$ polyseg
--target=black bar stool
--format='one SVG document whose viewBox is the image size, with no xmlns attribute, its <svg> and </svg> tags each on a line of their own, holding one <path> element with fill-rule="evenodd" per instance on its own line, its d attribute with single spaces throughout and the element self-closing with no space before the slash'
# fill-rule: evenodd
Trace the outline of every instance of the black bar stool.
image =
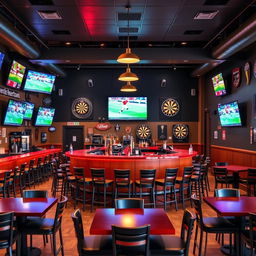
<svg viewBox="0 0 256 256">
<path fill-rule="evenodd" d="M 115 181 L 114 183 L 115 187 L 114 198 L 118 198 L 120 194 L 121 195 L 127 195 L 127 193 L 121 192 L 119 192 L 119 189 L 123 190 L 123 189 L 127 188 L 128 190 L 128 197 L 131 197 L 132 187 L 132 182 L 130 179 L 130 170 L 126 169 L 115 169 L 114 172 L 115 177 Z"/>
</svg>

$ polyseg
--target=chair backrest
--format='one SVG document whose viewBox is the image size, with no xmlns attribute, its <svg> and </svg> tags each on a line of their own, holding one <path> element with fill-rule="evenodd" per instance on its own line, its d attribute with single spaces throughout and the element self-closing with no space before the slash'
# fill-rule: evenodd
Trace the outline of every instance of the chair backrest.
<svg viewBox="0 0 256 256">
<path fill-rule="evenodd" d="M 215 189 L 214 194 L 215 197 L 240 197 L 240 191 L 239 189 L 231 188 L 224 188 L 220 189 Z"/>
<path fill-rule="evenodd" d="M 5 245 L 3 246 L 5 247 L 0 247 L 2 250 L 2 248 L 6 248 L 11 246 L 13 242 L 13 223 L 14 213 L 12 212 L 8 212 L 6 213 L 1 213 L 0 216 L 0 232 L 1 244 Z"/>
<path fill-rule="evenodd" d="M 227 168 L 218 167 L 214 167 L 213 169 L 214 173 L 214 176 L 217 177 L 224 178 L 226 177 L 228 173 Z"/>
<path fill-rule="evenodd" d="M 154 184 L 155 182 L 156 169 L 143 169 L 141 170 L 140 171 L 140 181 L 141 185 L 143 183 L 149 183 Z"/>
<path fill-rule="evenodd" d="M 25 171 L 26 165 L 28 164 L 24 163 L 20 165 L 20 170 L 21 172 Z"/>
<path fill-rule="evenodd" d="M 197 199 L 195 194 L 194 193 L 191 197 L 193 205 L 195 210 L 196 218 L 197 222 L 202 226 L 203 226 L 203 214 L 202 209 L 201 202 L 198 198 Z"/>
<path fill-rule="evenodd" d="M 41 167 L 40 166 L 42 162 L 42 158 L 41 157 L 37 159 L 37 167 Z"/>
<path fill-rule="evenodd" d="M 250 246 L 251 248 L 255 248 L 256 240 L 255 236 L 256 222 L 256 214 L 254 213 L 250 213 L 249 216 L 249 230 L 250 242 Z"/>
<path fill-rule="evenodd" d="M 140 198 L 123 198 L 119 199 L 115 199 L 115 209 L 122 209 L 135 208 L 139 208 L 143 209 L 144 207 L 144 199 Z"/>
<path fill-rule="evenodd" d="M 79 254 L 80 256 L 83 246 L 84 238 L 84 234 L 83 223 L 81 213 L 79 209 L 77 209 L 72 215 L 72 219 L 73 221 L 76 234 L 77 240 L 77 246 Z"/>
<path fill-rule="evenodd" d="M 29 163 L 29 170 L 32 170 L 34 166 L 35 160 L 33 159 L 31 159 Z"/>
<path fill-rule="evenodd" d="M 254 180 L 256 181 L 256 169 L 249 168 L 247 174 L 248 181 L 249 181 L 251 180 L 249 179 Z"/>
<path fill-rule="evenodd" d="M 105 183 L 105 169 L 103 168 L 90 168 L 91 172 L 92 182 L 93 184 L 102 183 L 100 184 Z"/>
<path fill-rule="evenodd" d="M 73 168 L 74 170 L 74 175 L 77 181 L 78 180 L 85 179 L 84 167 L 83 169 L 83 167 L 75 167 Z"/>
<path fill-rule="evenodd" d="M 228 162 L 215 162 L 215 166 L 227 166 L 228 164 Z"/>
<path fill-rule="evenodd" d="M 126 255 L 132 255 L 134 252 L 136 256 L 139 252 L 140 254 L 141 255 L 149 255 L 149 235 L 150 225 L 140 226 L 142 227 L 130 228 L 126 228 L 113 225 L 112 224 L 113 254 L 115 256 L 120 254 L 118 253 L 122 253 Z"/>
<path fill-rule="evenodd" d="M 193 172 L 193 167 L 191 166 L 187 166 L 189 167 L 184 167 L 183 172 L 183 183 L 189 183 L 191 179 Z"/>
<path fill-rule="evenodd" d="M 172 185 L 174 185 L 176 181 L 178 170 L 178 168 L 166 168 L 165 177 L 165 184 Z"/>
<path fill-rule="evenodd" d="M 116 184 L 120 183 L 125 184 L 123 183 L 127 184 L 130 184 L 130 170 L 128 169 L 115 169 L 114 172 L 115 178 L 115 182 Z"/>
<path fill-rule="evenodd" d="M 67 202 L 68 198 L 65 196 L 61 196 L 61 198 L 59 202 L 57 204 L 56 210 L 55 214 L 54 223 L 53 229 L 55 230 L 60 227 L 62 220 L 62 215 L 65 208 L 65 206 Z"/>
<path fill-rule="evenodd" d="M 187 209 L 185 209 L 183 216 L 181 229 L 181 233 L 180 235 L 181 239 L 185 242 L 185 255 L 188 255 L 190 243 L 191 238 L 194 226 L 194 223 L 196 219 L 196 216 Z"/>
<path fill-rule="evenodd" d="M 46 190 L 23 190 L 22 197 L 25 198 L 47 198 L 48 196 L 48 191 Z"/>
</svg>

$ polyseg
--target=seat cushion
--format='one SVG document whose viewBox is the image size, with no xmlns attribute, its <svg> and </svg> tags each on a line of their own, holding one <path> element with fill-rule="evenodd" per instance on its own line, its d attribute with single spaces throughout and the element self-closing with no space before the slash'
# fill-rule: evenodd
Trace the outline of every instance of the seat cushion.
<svg viewBox="0 0 256 256">
<path fill-rule="evenodd" d="M 49 234 L 53 232 L 54 223 L 54 219 L 48 218 L 30 218 L 28 219 L 27 219 L 23 226 L 24 228 L 22 231 L 28 234 Z M 57 223 L 56 227 L 58 228 L 60 225 L 60 223 Z"/>
<path fill-rule="evenodd" d="M 185 253 L 185 243 L 180 237 L 168 235 L 150 235 L 150 247 L 151 255 L 184 255 Z"/>
<path fill-rule="evenodd" d="M 239 226 L 230 222 L 225 218 L 221 217 L 206 217 L 204 218 L 203 219 L 204 227 L 203 229 L 208 232 L 211 233 L 231 233 L 238 232 L 239 230 Z"/>
</svg>

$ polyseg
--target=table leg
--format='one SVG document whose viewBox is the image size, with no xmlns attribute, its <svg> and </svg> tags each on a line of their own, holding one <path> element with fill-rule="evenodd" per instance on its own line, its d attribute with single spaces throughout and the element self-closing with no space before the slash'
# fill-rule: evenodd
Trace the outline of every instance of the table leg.
<svg viewBox="0 0 256 256">
<path fill-rule="evenodd" d="M 233 172 L 233 180 L 234 178 L 233 188 L 237 188 L 238 190 L 239 186 L 239 181 L 240 177 L 239 176 L 239 172 Z"/>
</svg>

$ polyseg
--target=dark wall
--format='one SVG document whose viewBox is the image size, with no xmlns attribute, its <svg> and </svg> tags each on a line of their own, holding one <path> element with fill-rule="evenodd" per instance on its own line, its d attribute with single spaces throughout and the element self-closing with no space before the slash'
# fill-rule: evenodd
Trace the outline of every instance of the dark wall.
<svg viewBox="0 0 256 256">
<path fill-rule="evenodd" d="M 134 68 L 133 70 L 138 76 L 141 79 L 133 84 L 138 88 L 138 91 L 134 93 L 124 93 L 119 91 L 123 84 L 125 83 L 118 81 L 118 76 L 125 71 L 121 68 L 101 68 L 89 69 L 71 69 L 65 70 L 68 76 L 63 79 L 57 79 L 56 84 L 56 91 L 53 95 L 53 103 L 56 108 L 56 116 L 55 121 L 73 121 L 71 114 L 71 103 L 72 99 L 80 97 L 85 97 L 91 100 L 93 104 L 93 119 L 90 121 L 97 121 L 99 116 L 107 118 L 108 96 L 148 96 L 148 121 L 160 121 L 160 105 L 159 101 L 161 97 L 173 97 L 179 101 L 181 110 L 178 115 L 165 121 L 198 121 L 198 96 L 191 96 L 191 88 L 197 88 L 197 80 L 190 77 L 191 70 L 179 69 L 175 70 L 175 71 L 170 68 L 166 69 L 155 68 Z M 167 80 L 166 87 L 162 87 L 160 86 L 162 78 Z M 94 86 L 92 87 L 88 87 L 88 79 L 92 79 Z M 63 96 L 58 96 L 58 89 L 63 88 Z"/>
<path fill-rule="evenodd" d="M 253 116 L 255 111 L 253 110 L 254 106 L 254 98 L 256 94 L 256 79 L 253 74 L 253 65 L 255 61 L 256 56 L 254 52 L 256 48 L 254 48 L 235 56 L 231 61 L 226 62 L 215 69 L 207 75 L 206 84 L 206 108 L 210 111 L 211 127 L 211 143 L 215 145 L 253 150 L 255 150 L 255 143 L 251 145 L 250 142 L 250 126 L 256 127 L 256 120 Z M 243 126 L 241 127 L 223 127 L 226 131 L 226 140 L 222 140 L 220 127 L 219 117 L 217 111 L 217 103 L 227 103 L 236 100 L 238 101 L 241 113 L 241 118 L 244 119 Z M 229 90 L 229 94 L 225 96 L 219 97 L 215 97 L 211 79 L 212 77 L 222 71 L 224 78 Z M 240 87 L 236 88 L 232 87 L 232 69 L 237 67 L 241 67 L 241 82 Z M 251 81 L 249 85 L 246 85 L 246 80 L 244 72 L 244 64 L 249 60 L 251 64 Z M 214 131 L 218 131 L 218 139 L 214 139 L 213 135 Z"/>
</svg>

